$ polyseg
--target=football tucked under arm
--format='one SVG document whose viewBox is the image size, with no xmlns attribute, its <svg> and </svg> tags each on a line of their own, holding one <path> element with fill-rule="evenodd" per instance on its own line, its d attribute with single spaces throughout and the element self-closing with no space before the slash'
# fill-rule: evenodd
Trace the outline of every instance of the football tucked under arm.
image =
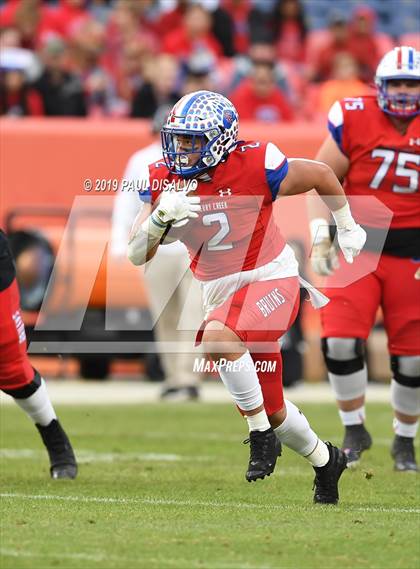
<svg viewBox="0 0 420 569">
<path fill-rule="evenodd" d="M 201 209 L 199 196 L 189 196 L 182 192 L 172 191 L 167 191 L 162 193 L 158 203 L 152 213 L 145 220 L 142 214 L 135 222 L 130 236 L 128 248 L 128 256 L 131 262 L 136 265 L 142 265 L 153 257 L 159 245 L 166 235 L 171 233 L 171 225 L 176 228 L 185 226 L 191 218 L 197 218 Z M 173 237 L 169 234 L 168 241 Z"/>
</svg>

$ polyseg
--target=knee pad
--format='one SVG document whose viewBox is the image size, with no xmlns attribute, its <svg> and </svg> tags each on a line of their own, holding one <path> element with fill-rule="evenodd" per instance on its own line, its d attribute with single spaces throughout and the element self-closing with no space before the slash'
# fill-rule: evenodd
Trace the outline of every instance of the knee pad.
<svg viewBox="0 0 420 569">
<path fill-rule="evenodd" d="M 420 387 L 420 355 L 416 356 L 403 356 L 391 355 L 391 367 L 393 374 L 393 379 L 399 384 L 405 387 L 412 388 L 416 388 Z"/>
<path fill-rule="evenodd" d="M 7 394 L 16 399 L 26 399 L 32 395 L 37 391 L 41 384 L 41 377 L 38 371 L 34 370 L 35 374 L 33 380 L 29 383 L 23 386 L 16 389 L 2 389 L 3 392 Z"/>
<path fill-rule="evenodd" d="M 321 341 L 322 350 L 328 371 L 337 375 L 348 375 L 364 369 L 364 340 L 360 338 L 333 338 L 323 338 Z"/>
</svg>

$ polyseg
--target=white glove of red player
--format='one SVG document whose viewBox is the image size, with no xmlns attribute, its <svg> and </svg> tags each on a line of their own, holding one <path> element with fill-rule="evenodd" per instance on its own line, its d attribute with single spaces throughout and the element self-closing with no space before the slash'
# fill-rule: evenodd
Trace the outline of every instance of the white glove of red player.
<svg viewBox="0 0 420 569">
<path fill-rule="evenodd" d="M 312 247 L 311 258 L 311 266 L 315 273 L 322 276 L 329 276 L 340 266 L 336 250 L 334 246 L 329 238 L 323 239 Z"/>
<path fill-rule="evenodd" d="M 318 274 L 322 276 L 329 276 L 340 266 L 339 263 L 336 248 L 332 243 L 330 237 L 328 221 L 323 218 L 315 218 L 310 223 L 310 230 L 313 244 L 310 257 L 312 269 Z"/>
<path fill-rule="evenodd" d="M 338 243 L 345 259 L 349 264 L 353 263 L 353 259 L 360 253 L 365 244 L 367 235 L 364 229 L 359 225 L 354 223 L 352 228 L 337 229 Z"/>
<path fill-rule="evenodd" d="M 159 202 L 155 210 L 152 215 L 156 220 L 162 224 L 167 225 L 171 223 L 179 227 L 183 226 L 188 222 L 190 218 L 197 218 L 201 209 L 199 196 L 189 196 L 180 191 L 166 191 L 161 194 Z"/>
</svg>

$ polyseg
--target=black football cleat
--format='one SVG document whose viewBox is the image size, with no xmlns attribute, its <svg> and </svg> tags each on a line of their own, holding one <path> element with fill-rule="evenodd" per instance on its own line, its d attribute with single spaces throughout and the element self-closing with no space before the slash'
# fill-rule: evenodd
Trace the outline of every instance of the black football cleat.
<svg viewBox="0 0 420 569">
<path fill-rule="evenodd" d="M 330 442 L 326 442 L 330 456 L 328 463 L 322 467 L 313 467 L 315 472 L 315 477 L 313 487 L 315 491 L 314 496 L 314 503 L 319 504 L 337 504 L 339 500 L 338 482 L 343 472 L 347 466 L 347 458 L 344 452 L 331 444 Z"/>
<path fill-rule="evenodd" d="M 412 438 L 395 435 L 395 437 L 391 449 L 391 455 L 394 460 L 394 470 L 401 472 L 407 471 L 418 472 L 418 466 L 416 462 L 414 444 L 414 439 Z"/>
<path fill-rule="evenodd" d="M 372 439 L 369 433 L 362 423 L 358 425 L 345 426 L 345 436 L 341 448 L 347 456 L 347 467 L 350 468 L 357 466 L 360 460 L 362 452 L 369 449 L 372 444 Z"/>
<path fill-rule="evenodd" d="M 244 440 L 244 444 L 250 443 L 250 458 L 246 478 L 247 482 L 255 481 L 258 479 L 264 479 L 265 476 L 269 476 L 274 470 L 278 456 L 281 456 L 281 444 L 271 427 L 265 431 L 251 431 L 249 439 Z"/>
<path fill-rule="evenodd" d="M 61 426 L 58 420 L 54 419 L 48 426 L 43 426 L 35 424 L 47 449 L 50 461 L 50 471 L 52 479 L 74 479 L 77 475 L 77 462 L 70 442 L 65 432 Z"/>
</svg>

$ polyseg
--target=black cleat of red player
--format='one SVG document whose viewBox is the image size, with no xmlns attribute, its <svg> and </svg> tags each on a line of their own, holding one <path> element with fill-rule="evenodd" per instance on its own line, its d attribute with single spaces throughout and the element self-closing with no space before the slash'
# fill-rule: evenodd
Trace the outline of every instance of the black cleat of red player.
<svg viewBox="0 0 420 569">
<path fill-rule="evenodd" d="M 50 424 L 46 426 L 36 425 L 41 436 L 48 453 L 50 461 L 50 471 L 52 479 L 74 479 L 77 475 L 77 462 L 70 442 L 65 432 L 58 421 L 59 420 L 53 419 Z"/>
<path fill-rule="evenodd" d="M 250 443 L 250 458 L 246 478 L 247 482 L 255 481 L 258 479 L 264 479 L 265 476 L 269 476 L 274 470 L 278 456 L 281 456 L 281 444 L 271 427 L 265 431 L 251 431 L 249 439 L 244 440 L 244 444 Z"/>
</svg>

